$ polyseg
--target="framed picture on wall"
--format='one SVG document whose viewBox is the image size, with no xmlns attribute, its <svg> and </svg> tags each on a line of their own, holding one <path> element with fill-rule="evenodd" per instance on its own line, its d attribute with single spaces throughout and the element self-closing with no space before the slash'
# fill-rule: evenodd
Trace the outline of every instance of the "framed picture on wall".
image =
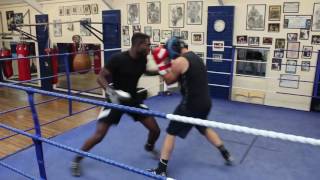
<svg viewBox="0 0 320 180">
<path fill-rule="evenodd" d="M 71 14 L 74 15 L 78 15 L 77 9 L 78 10 L 77 6 L 72 6 L 71 9 Z"/>
<path fill-rule="evenodd" d="M 279 87 L 290 88 L 298 89 L 299 87 L 300 76 L 296 75 L 288 74 L 281 74 L 280 76 Z"/>
<path fill-rule="evenodd" d="M 320 45 L 320 35 L 312 35 L 311 42 L 311 44 L 318 45 Z"/>
<path fill-rule="evenodd" d="M 285 39 L 276 39 L 275 42 L 275 49 L 284 49 L 285 47 Z"/>
<path fill-rule="evenodd" d="M 212 51 L 218 51 L 223 52 L 224 50 L 224 41 L 212 41 Z"/>
<path fill-rule="evenodd" d="M 263 45 L 272 45 L 273 39 L 272 37 L 263 37 Z"/>
<path fill-rule="evenodd" d="M 169 4 L 169 27 L 172 28 L 183 28 L 184 26 L 184 16 L 185 8 L 183 3 L 179 3 L 177 4 Z"/>
<path fill-rule="evenodd" d="M 64 6 L 64 15 L 66 16 L 70 16 L 72 13 L 72 6 Z"/>
<path fill-rule="evenodd" d="M 130 25 L 139 24 L 140 22 L 140 8 L 139 4 L 135 3 L 136 4 L 128 4 L 127 6 L 127 10 L 128 14 L 127 15 L 128 25 Z"/>
<path fill-rule="evenodd" d="M 312 31 L 320 31 L 320 3 L 314 3 L 313 12 L 313 18 L 312 27 Z"/>
<path fill-rule="evenodd" d="M 91 8 L 90 6 L 91 10 L 91 14 L 98 14 L 99 12 L 98 8 L 98 4 L 91 4 Z"/>
<path fill-rule="evenodd" d="M 309 27 L 311 23 L 312 16 L 308 15 L 285 15 L 284 18 L 284 25 L 283 27 L 287 29 L 309 29 Z"/>
<path fill-rule="evenodd" d="M 182 40 L 188 40 L 188 31 L 181 31 L 181 36 L 180 36 Z"/>
<path fill-rule="evenodd" d="M 87 4 L 83 5 L 83 14 L 88 15 L 92 14 L 91 13 L 91 5 L 90 4 Z"/>
<path fill-rule="evenodd" d="M 64 16 L 64 7 L 63 6 L 59 6 L 58 8 L 59 16 Z"/>
<path fill-rule="evenodd" d="M 313 46 L 303 46 L 302 53 L 302 58 L 305 59 L 311 59 L 312 57 Z"/>
<path fill-rule="evenodd" d="M 204 33 L 202 32 L 192 32 L 191 35 L 191 44 L 204 44 Z"/>
<path fill-rule="evenodd" d="M 294 73 L 296 73 L 297 65 L 297 60 L 287 60 L 286 64 L 286 68 L 285 72 L 288 73 L 296 74 Z"/>
<path fill-rule="evenodd" d="M 286 57 L 289 58 L 293 59 L 297 59 L 299 58 L 299 54 L 300 42 L 288 42 L 287 45 L 287 52 Z"/>
<path fill-rule="evenodd" d="M 132 25 L 133 34 L 139 32 L 141 32 L 141 25 Z"/>
<path fill-rule="evenodd" d="M 161 33 L 161 39 L 164 40 L 170 39 L 172 36 L 172 31 L 170 30 L 162 30 Z"/>
<path fill-rule="evenodd" d="M 283 13 L 298 13 L 299 11 L 299 2 L 284 2 L 283 5 Z"/>
<path fill-rule="evenodd" d="M 150 26 L 145 26 L 144 29 L 144 33 L 149 36 L 151 37 L 152 35 L 152 27 Z"/>
<path fill-rule="evenodd" d="M 151 30 L 153 31 L 153 42 L 160 42 L 160 36 L 161 38 L 160 33 L 160 29 L 155 29 Z"/>
<path fill-rule="evenodd" d="M 223 56 L 223 54 L 212 54 L 212 61 L 215 62 L 222 62 Z"/>
<path fill-rule="evenodd" d="M 187 1 L 187 24 L 190 25 L 201 25 L 202 23 L 202 16 L 203 2 L 201 1 Z"/>
<path fill-rule="evenodd" d="M 147 23 L 150 24 L 160 24 L 161 22 L 161 3 L 160 1 L 157 1 L 153 2 L 147 2 Z"/>
<path fill-rule="evenodd" d="M 53 32 L 54 37 L 61 37 L 62 35 L 62 27 L 61 20 L 53 20 L 53 24 L 54 22 L 53 27 L 53 31 L 54 33 Z"/>
<path fill-rule="evenodd" d="M 299 38 L 301 40 L 308 40 L 309 39 L 309 35 L 310 31 L 306 29 L 300 29 L 300 33 Z"/>
<path fill-rule="evenodd" d="M 246 25 L 246 29 L 249 30 L 263 31 L 265 28 L 265 17 L 266 5 L 264 4 L 248 4 L 247 7 L 247 14 Z"/>
<path fill-rule="evenodd" d="M 240 35 L 236 37 L 237 39 L 237 44 L 248 44 L 248 39 L 246 35 Z"/>
<path fill-rule="evenodd" d="M 274 57 L 277 58 L 283 58 L 284 56 L 284 50 L 275 50 L 274 53 Z"/>
<path fill-rule="evenodd" d="M 180 37 L 180 29 L 173 29 L 173 36 L 178 37 Z"/>
<path fill-rule="evenodd" d="M 270 5 L 269 8 L 269 21 L 280 21 L 281 17 L 281 6 L 279 5 Z"/>
<path fill-rule="evenodd" d="M 251 46 L 259 46 L 260 38 L 258 37 L 248 37 L 248 45 Z"/>
<path fill-rule="evenodd" d="M 298 39 L 298 33 L 287 33 L 287 41 L 290 42 L 296 42 Z"/>
<path fill-rule="evenodd" d="M 130 37 L 129 26 L 122 26 L 122 30 L 123 44 L 125 46 L 130 46 Z"/>
<path fill-rule="evenodd" d="M 272 58 L 272 63 L 271 70 L 277 71 L 281 71 L 282 61 L 282 59 L 278 58 Z"/>
<path fill-rule="evenodd" d="M 279 32 L 280 30 L 280 23 L 269 23 L 268 26 L 268 32 Z"/>
<path fill-rule="evenodd" d="M 14 20 L 15 24 L 23 24 L 24 22 L 23 13 L 15 13 L 14 16 Z"/>
<path fill-rule="evenodd" d="M 310 70 L 310 61 L 302 61 L 301 64 L 301 71 L 309 72 Z"/>
</svg>

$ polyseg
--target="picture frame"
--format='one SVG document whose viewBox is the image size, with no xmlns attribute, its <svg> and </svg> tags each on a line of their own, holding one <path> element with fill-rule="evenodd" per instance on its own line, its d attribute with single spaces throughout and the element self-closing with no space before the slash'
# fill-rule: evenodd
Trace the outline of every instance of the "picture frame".
<svg viewBox="0 0 320 180">
<path fill-rule="evenodd" d="M 248 37 L 248 45 L 251 46 L 259 46 L 260 42 L 260 37 Z"/>
<path fill-rule="evenodd" d="M 53 36 L 56 37 L 62 37 L 62 27 L 61 20 L 59 19 L 57 20 L 53 20 Z"/>
<path fill-rule="evenodd" d="M 182 40 L 188 40 L 188 31 L 181 31 L 181 35 L 180 33 L 181 36 L 180 36 Z"/>
<path fill-rule="evenodd" d="M 152 35 L 152 27 L 150 26 L 145 26 L 144 29 L 144 33 L 149 36 L 151 37 Z"/>
<path fill-rule="evenodd" d="M 272 58 L 272 61 L 271 70 L 276 71 L 281 71 L 282 63 L 282 59 L 278 58 Z"/>
<path fill-rule="evenodd" d="M 300 3 L 298 2 L 284 2 L 283 5 L 283 13 L 298 13 L 299 11 L 299 7 Z"/>
<path fill-rule="evenodd" d="M 237 39 L 237 44 L 248 44 L 248 37 L 245 35 L 240 35 L 236 37 Z"/>
<path fill-rule="evenodd" d="M 224 41 L 212 41 L 212 51 L 214 51 L 223 52 L 224 50 Z"/>
<path fill-rule="evenodd" d="M 122 26 L 122 34 L 123 40 L 122 38 L 123 42 L 123 45 L 126 46 L 130 46 L 130 33 L 129 26 Z"/>
<path fill-rule="evenodd" d="M 301 64 L 301 71 L 308 72 L 310 71 L 310 66 L 311 62 L 309 61 L 302 61 Z"/>
<path fill-rule="evenodd" d="M 80 35 L 85 36 L 91 36 L 91 32 L 80 23 Z M 90 23 L 88 23 L 90 26 L 91 18 L 82 18 L 81 21 L 87 21 Z"/>
<path fill-rule="evenodd" d="M 311 44 L 316 45 L 320 45 L 320 35 L 312 35 L 311 40 Z"/>
<path fill-rule="evenodd" d="M 77 15 L 83 15 L 84 14 L 83 10 L 84 11 L 83 9 L 83 5 L 78 5 L 77 8 Z"/>
<path fill-rule="evenodd" d="M 275 41 L 275 49 L 285 49 L 285 42 L 286 40 L 281 38 L 277 38 Z"/>
<path fill-rule="evenodd" d="M 99 13 L 98 4 L 91 4 L 91 8 L 90 6 L 91 10 L 91 14 L 98 14 Z"/>
<path fill-rule="evenodd" d="M 308 40 L 309 39 L 310 31 L 306 29 L 300 29 L 299 39 L 302 40 Z"/>
<path fill-rule="evenodd" d="M 91 13 L 91 5 L 90 4 L 87 4 L 83 5 L 83 14 L 86 15 L 90 15 Z"/>
<path fill-rule="evenodd" d="M 215 62 L 222 62 L 223 56 L 223 54 L 219 54 L 216 53 L 212 54 L 212 61 Z"/>
<path fill-rule="evenodd" d="M 274 57 L 277 58 L 283 58 L 284 56 L 284 50 L 275 50 L 274 53 Z"/>
<path fill-rule="evenodd" d="M 312 17 L 311 15 L 285 15 L 284 18 L 284 23 L 283 28 L 288 29 L 308 29 L 308 26 L 310 26 Z"/>
<path fill-rule="evenodd" d="M 312 58 L 313 50 L 313 46 L 303 46 L 302 53 L 302 58 L 305 59 L 311 59 Z"/>
<path fill-rule="evenodd" d="M 273 39 L 272 37 L 263 37 L 263 43 L 261 44 L 266 45 L 272 45 Z"/>
<path fill-rule="evenodd" d="M 23 24 L 24 22 L 24 20 L 23 13 L 15 13 L 14 16 L 14 20 L 15 24 Z"/>
<path fill-rule="evenodd" d="M 132 25 L 133 34 L 136 33 L 141 32 L 141 25 Z"/>
<path fill-rule="evenodd" d="M 172 28 L 182 28 L 184 27 L 184 23 L 185 7 L 184 3 L 178 3 L 176 4 L 169 4 L 169 27 Z"/>
<path fill-rule="evenodd" d="M 300 42 L 288 42 L 287 45 L 287 51 L 286 58 L 294 59 L 298 59 L 299 58 L 299 54 Z"/>
<path fill-rule="evenodd" d="M 70 6 L 64 6 L 64 15 L 66 16 L 70 16 L 72 11 L 72 7 Z"/>
<path fill-rule="evenodd" d="M 296 42 L 298 39 L 298 33 L 287 33 L 287 42 Z"/>
<path fill-rule="evenodd" d="M 59 6 L 58 9 L 59 16 L 64 16 L 64 7 L 63 6 Z"/>
<path fill-rule="evenodd" d="M 161 39 L 164 40 L 170 39 L 172 36 L 172 31 L 170 30 L 161 30 Z"/>
<path fill-rule="evenodd" d="M 140 4 L 136 3 L 132 3 L 134 4 L 128 4 L 127 7 L 127 14 L 128 12 L 127 17 L 128 25 L 132 25 L 139 24 L 140 22 Z"/>
<path fill-rule="evenodd" d="M 160 24 L 161 22 L 161 2 L 159 1 L 154 1 L 152 2 L 147 2 L 147 24 Z"/>
<path fill-rule="evenodd" d="M 281 19 L 281 5 L 270 5 L 269 8 L 269 16 L 268 20 L 271 21 L 280 21 Z"/>
<path fill-rule="evenodd" d="M 187 25 L 201 25 L 202 23 L 203 4 L 203 1 L 187 1 Z"/>
<path fill-rule="evenodd" d="M 246 26 L 246 30 L 264 31 L 265 27 L 265 21 L 266 5 L 264 4 L 248 4 L 247 7 L 247 11 Z"/>
<path fill-rule="evenodd" d="M 71 15 L 78 15 L 78 10 L 77 6 L 72 6 L 71 9 Z"/>
<path fill-rule="evenodd" d="M 280 23 L 269 23 L 268 26 L 268 32 L 280 32 Z"/>
<path fill-rule="evenodd" d="M 153 38 L 153 42 L 160 42 L 161 34 L 160 33 L 160 29 L 153 29 L 152 32 L 153 37 L 152 35 Z"/>
<path fill-rule="evenodd" d="M 286 63 L 286 68 L 285 72 L 288 73 L 295 74 L 297 69 L 297 60 L 292 60 L 288 59 Z"/>
<path fill-rule="evenodd" d="M 195 44 L 200 45 L 204 44 L 204 32 L 191 32 L 191 44 Z"/>
<path fill-rule="evenodd" d="M 300 77 L 299 75 L 285 74 L 280 74 L 279 83 L 279 87 L 288 88 L 298 89 L 299 87 Z"/>
<path fill-rule="evenodd" d="M 314 3 L 313 10 L 312 28 L 312 31 L 319 32 L 320 30 L 320 3 Z"/>
<path fill-rule="evenodd" d="M 173 32 L 173 36 L 178 37 L 180 37 L 180 29 L 173 29 L 172 32 Z"/>
</svg>

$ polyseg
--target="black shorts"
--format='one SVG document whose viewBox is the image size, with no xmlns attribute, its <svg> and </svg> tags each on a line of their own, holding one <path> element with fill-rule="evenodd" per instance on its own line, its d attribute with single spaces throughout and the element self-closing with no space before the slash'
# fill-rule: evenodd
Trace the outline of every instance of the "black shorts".
<svg viewBox="0 0 320 180">
<path fill-rule="evenodd" d="M 104 123 L 117 125 L 120 121 L 121 118 L 124 113 L 126 113 L 132 117 L 135 121 L 138 121 L 147 117 L 148 116 L 140 114 L 134 113 L 129 113 L 119 110 L 115 109 L 111 109 L 109 113 L 106 117 L 98 119 L 99 124 L 100 122 Z M 146 105 L 141 102 L 141 103 L 122 104 L 124 105 L 139 108 L 147 110 L 149 110 L 149 109 Z M 103 110 L 110 109 L 105 107 L 101 110 Z"/>
<path fill-rule="evenodd" d="M 195 126 L 199 132 L 203 134 L 205 130 L 208 127 L 196 125 L 175 121 L 170 121 L 170 122 L 167 128 L 167 133 L 171 135 L 178 136 L 181 138 L 185 138 L 194 125 Z M 193 112 L 189 110 L 188 110 L 182 106 L 178 106 L 174 112 L 173 114 L 190 117 L 203 119 L 207 119 L 207 117 L 210 111 L 210 108 L 206 110 L 204 110 L 200 112 Z"/>
</svg>

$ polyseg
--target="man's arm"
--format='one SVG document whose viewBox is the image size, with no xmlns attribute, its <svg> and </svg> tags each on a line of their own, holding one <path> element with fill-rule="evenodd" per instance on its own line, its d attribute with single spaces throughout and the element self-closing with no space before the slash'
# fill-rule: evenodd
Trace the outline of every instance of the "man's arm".
<svg viewBox="0 0 320 180">
<path fill-rule="evenodd" d="M 111 75 L 110 71 L 105 68 L 102 68 L 102 69 L 99 74 L 97 79 L 97 83 L 99 84 L 101 88 L 106 89 L 108 86 L 109 82 L 107 80 Z"/>
<path fill-rule="evenodd" d="M 178 58 L 172 61 L 171 64 L 171 69 L 168 70 L 168 73 L 167 73 L 162 76 L 165 82 L 169 85 L 174 83 L 178 81 L 179 76 L 186 72 L 187 68 L 188 70 L 189 65 L 188 61 L 183 57 L 178 57 Z"/>
</svg>

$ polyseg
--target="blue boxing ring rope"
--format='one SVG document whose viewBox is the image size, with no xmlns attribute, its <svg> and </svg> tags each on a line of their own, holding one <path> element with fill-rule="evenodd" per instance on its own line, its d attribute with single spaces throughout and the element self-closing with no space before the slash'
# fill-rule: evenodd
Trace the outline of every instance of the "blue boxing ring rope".
<svg viewBox="0 0 320 180">
<path fill-rule="evenodd" d="M 95 105 L 108 107 L 128 112 L 138 113 L 155 116 L 157 117 L 166 118 L 166 114 L 164 113 L 147 110 L 115 104 L 108 103 L 106 102 L 88 99 L 69 95 L 50 92 L 29 87 L 26 87 L 13 84 L 4 83 L 0 82 L 0 86 L 2 86 L 25 91 L 28 95 L 29 106 L 31 110 L 34 123 L 35 134 L 31 134 L 19 129 L 8 126 L 0 122 L 0 127 L 28 137 L 32 139 L 35 145 L 38 167 L 39 167 L 40 177 L 43 180 L 47 179 L 45 168 L 43 155 L 42 142 L 46 143 L 65 150 L 76 153 L 82 156 L 88 157 L 95 160 L 133 172 L 150 178 L 162 180 L 171 179 L 169 178 L 153 174 L 149 172 L 120 163 L 116 162 L 112 160 L 97 156 L 88 152 L 86 152 L 66 146 L 67 145 L 60 144 L 42 137 L 41 132 L 41 125 L 40 125 L 36 109 L 36 105 L 34 102 L 34 94 L 36 93 L 49 96 L 53 96 L 57 98 L 62 98 L 76 101 Z M 13 167 L 2 162 L 0 162 L 0 165 L 5 167 L 29 179 L 35 179 L 35 178 Z"/>
</svg>

